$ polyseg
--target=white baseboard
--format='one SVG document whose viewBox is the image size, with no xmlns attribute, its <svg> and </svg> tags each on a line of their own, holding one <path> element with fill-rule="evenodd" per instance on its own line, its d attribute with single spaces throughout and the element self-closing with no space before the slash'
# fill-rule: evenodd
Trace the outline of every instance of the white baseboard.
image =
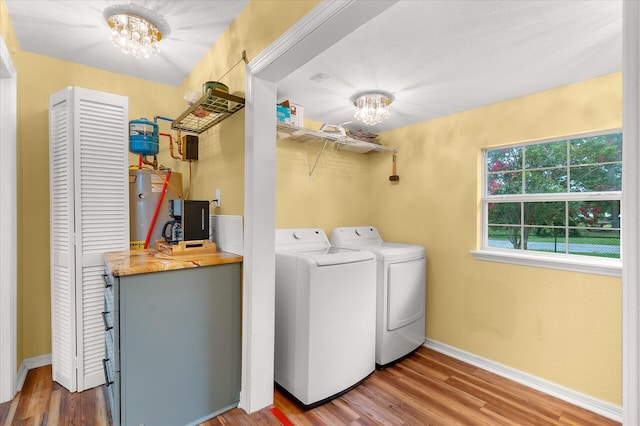
<svg viewBox="0 0 640 426">
<path fill-rule="evenodd" d="M 431 339 L 426 338 L 424 346 L 446 355 L 516 382 L 593 412 L 618 422 L 622 422 L 622 407 L 606 402 L 546 380 L 470 353 Z"/>
<path fill-rule="evenodd" d="M 16 381 L 16 392 L 21 390 L 29 370 L 51 364 L 52 362 L 52 357 L 51 353 L 23 360 L 18 371 Z"/>
</svg>

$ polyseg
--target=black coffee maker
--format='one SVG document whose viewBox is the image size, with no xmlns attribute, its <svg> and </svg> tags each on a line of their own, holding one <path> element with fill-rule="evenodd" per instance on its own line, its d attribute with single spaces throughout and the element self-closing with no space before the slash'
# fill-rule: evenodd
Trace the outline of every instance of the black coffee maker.
<svg viewBox="0 0 640 426">
<path fill-rule="evenodd" d="M 176 244 L 181 241 L 209 240 L 209 201 L 183 200 L 173 199 L 169 201 L 169 215 L 174 219 L 165 223 L 163 229 L 162 236 L 168 244 Z"/>
</svg>

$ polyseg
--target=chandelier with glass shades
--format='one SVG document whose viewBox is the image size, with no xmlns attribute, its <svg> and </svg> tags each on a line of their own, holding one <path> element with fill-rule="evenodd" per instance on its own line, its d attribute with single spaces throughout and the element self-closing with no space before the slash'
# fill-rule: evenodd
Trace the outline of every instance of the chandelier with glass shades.
<svg viewBox="0 0 640 426">
<path fill-rule="evenodd" d="M 122 53 L 138 58 L 148 58 L 153 55 L 157 55 L 160 51 L 158 43 L 163 37 L 163 33 L 168 34 L 168 26 L 160 16 L 151 11 L 134 4 L 112 6 L 106 9 L 103 14 L 109 26 L 112 30 L 110 38 L 115 47 L 119 48 Z"/>
<path fill-rule="evenodd" d="M 389 117 L 390 115 L 388 107 L 393 101 L 393 97 L 390 93 L 377 91 L 378 92 L 369 92 L 357 94 L 353 99 L 353 103 L 356 107 L 356 111 L 354 117 L 359 120 L 368 125 L 373 125 L 378 124 Z"/>
</svg>

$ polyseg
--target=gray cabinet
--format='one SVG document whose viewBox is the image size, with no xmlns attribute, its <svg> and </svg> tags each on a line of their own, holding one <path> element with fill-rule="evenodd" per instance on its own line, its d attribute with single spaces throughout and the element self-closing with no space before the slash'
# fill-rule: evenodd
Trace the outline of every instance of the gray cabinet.
<svg viewBox="0 0 640 426">
<path fill-rule="evenodd" d="M 104 368 L 107 379 L 112 416 L 116 425 L 175 425 L 196 424 L 237 406 L 239 400 L 241 357 L 240 282 L 240 263 L 227 264 L 114 277 L 105 266 L 105 300 L 103 317 L 105 324 L 105 355 Z"/>
</svg>

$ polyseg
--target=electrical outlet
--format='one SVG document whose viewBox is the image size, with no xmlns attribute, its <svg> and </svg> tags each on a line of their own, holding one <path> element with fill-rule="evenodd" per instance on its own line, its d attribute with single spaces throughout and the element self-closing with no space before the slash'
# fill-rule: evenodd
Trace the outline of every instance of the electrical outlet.
<svg viewBox="0 0 640 426">
<path fill-rule="evenodd" d="M 215 193 L 214 204 L 215 202 L 215 207 L 220 207 L 221 205 L 221 191 L 220 189 L 216 189 Z"/>
</svg>

